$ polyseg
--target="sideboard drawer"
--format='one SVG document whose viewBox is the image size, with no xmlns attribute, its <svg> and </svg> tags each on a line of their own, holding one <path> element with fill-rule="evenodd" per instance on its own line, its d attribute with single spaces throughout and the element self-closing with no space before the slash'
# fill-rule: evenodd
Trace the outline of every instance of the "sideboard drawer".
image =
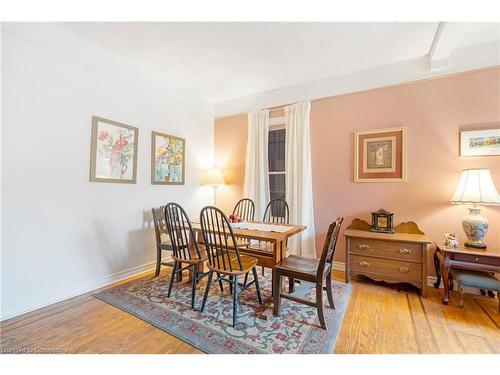
<svg viewBox="0 0 500 375">
<path fill-rule="evenodd" d="M 498 266 L 500 266 L 500 258 L 496 258 L 478 255 L 470 254 L 457 253 L 453 254 L 453 259 L 457 261 L 461 261 L 465 262 L 474 263 L 488 264 Z"/>
<path fill-rule="evenodd" d="M 377 256 L 400 260 L 407 261 L 414 261 L 418 262 L 422 261 L 422 250 L 420 244 L 379 240 L 358 238 L 352 238 L 351 240 L 350 253 L 366 256 Z"/>
<path fill-rule="evenodd" d="M 352 255 L 350 265 L 351 270 L 358 273 L 374 273 L 408 281 L 421 281 L 422 277 L 422 264 L 418 263 L 400 261 L 377 258 L 362 256 Z"/>
</svg>

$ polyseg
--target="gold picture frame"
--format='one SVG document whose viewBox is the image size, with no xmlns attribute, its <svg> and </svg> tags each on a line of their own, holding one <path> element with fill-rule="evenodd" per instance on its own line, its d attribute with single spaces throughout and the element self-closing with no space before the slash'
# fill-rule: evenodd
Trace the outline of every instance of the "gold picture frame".
<svg viewBox="0 0 500 375">
<path fill-rule="evenodd" d="M 90 182 L 123 183 L 128 183 L 135 184 L 137 175 L 137 157 L 139 128 L 97 116 L 92 116 L 91 146 L 90 175 Z"/>
<path fill-rule="evenodd" d="M 152 131 L 151 140 L 151 184 L 156 185 L 185 185 L 185 158 L 186 140 L 183 138 L 156 131 Z M 162 138 L 164 143 L 159 147 L 158 143 Z"/>
<path fill-rule="evenodd" d="M 354 132 L 354 182 L 405 182 L 407 179 L 407 139 L 405 127 L 397 127 L 393 128 L 377 129 L 362 131 Z"/>
</svg>

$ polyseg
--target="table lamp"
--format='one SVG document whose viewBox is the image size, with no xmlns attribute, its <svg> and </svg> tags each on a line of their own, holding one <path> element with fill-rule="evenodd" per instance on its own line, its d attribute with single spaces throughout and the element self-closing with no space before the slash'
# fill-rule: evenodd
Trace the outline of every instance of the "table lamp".
<svg viewBox="0 0 500 375">
<path fill-rule="evenodd" d="M 214 206 L 216 206 L 216 190 L 218 186 L 226 184 L 225 183 L 224 178 L 220 169 L 212 168 L 214 169 L 206 170 L 202 178 L 201 184 L 207 186 L 212 186 L 214 189 Z"/>
<path fill-rule="evenodd" d="M 486 248 L 486 244 L 482 241 L 488 230 L 488 220 L 480 215 L 481 208 L 476 205 L 500 205 L 500 197 L 493 183 L 489 169 L 468 169 L 462 171 L 461 177 L 457 188 L 451 200 L 451 204 L 473 204 L 469 210 L 469 214 L 462 219 L 462 226 L 468 240 L 465 244 L 465 246 L 477 248 Z"/>
</svg>

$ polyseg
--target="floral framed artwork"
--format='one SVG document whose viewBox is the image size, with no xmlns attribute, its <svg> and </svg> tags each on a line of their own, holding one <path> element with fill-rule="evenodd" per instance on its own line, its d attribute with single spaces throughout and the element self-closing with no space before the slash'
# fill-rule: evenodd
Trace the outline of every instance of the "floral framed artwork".
<svg viewBox="0 0 500 375">
<path fill-rule="evenodd" d="M 402 182 L 406 181 L 406 129 L 402 127 L 398 128 L 379 129 L 355 132 L 354 176 L 354 182 Z"/>
<path fill-rule="evenodd" d="M 138 138 L 138 128 L 100 117 L 93 116 L 92 120 L 91 165 L 90 182 L 136 183 L 137 158 Z"/>
<path fill-rule="evenodd" d="M 476 130 L 464 131 L 460 131 L 460 156 L 496 156 L 500 155 L 500 128 L 492 129 Z"/>
<path fill-rule="evenodd" d="M 152 131 L 151 174 L 151 184 L 176 185 L 183 185 L 185 182 L 185 139 L 178 137 L 155 131 Z"/>
</svg>

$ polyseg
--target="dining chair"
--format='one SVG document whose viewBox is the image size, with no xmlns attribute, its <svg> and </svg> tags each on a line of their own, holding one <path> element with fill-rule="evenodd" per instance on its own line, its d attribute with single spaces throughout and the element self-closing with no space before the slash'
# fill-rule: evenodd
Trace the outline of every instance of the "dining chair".
<svg viewBox="0 0 500 375">
<path fill-rule="evenodd" d="M 239 200 L 235 206 L 233 210 L 233 215 L 237 215 L 244 221 L 254 221 L 255 211 L 255 204 L 252 199 L 246 198 L 242 198 L 244 199 Z M 240 248 L 247 247 L 250 245 L 250 241 L 246 240 L 247 239 L 237 237 L 237 243 Z"/>
<path fill-rule="evenodd" d="M 243 291 L 253 284 L 255 284 L 258 300 L 262 305 L 262 301 L 256 267 L 258 261 L 256 258 L 242 254 L 240 254 L 237 242 L 232 229 L 226 216 L 220 209 L 212 206 L 208 206 L 203 208 L 200 214 L 200 222 L 208 257 L 208 264 L 209 274 L 201 310 L 203 313 L 214 274 L 214 272 L 217 276 L 215 281 L 224 281 L 229 283 L 230 287 L 233 291 L 233 328 L 236 324 L 237 320 L 238 294 Z M 252 270 L 254 280 L 248 283 L 242 284 L 238 283 L 238 277 L 244 275 Z"/>
<path fill-rule="evenodd" d="M 183 270 L 189 269 L 191 272 L 191 282 L 192 286 L 191 299 L 191 308 L 194 309 L 195 298 L 196 294 L 196 287 L 199 281 L 209 274 L 202 271 L 202 265 L 207 259 L 206 255 L 200 251 L 200 246 L 196 240 L 196 236 L 189 219 L 184 209 L 179 205 L 175 203 L 168 203 L 165 207 L 165 219 L 173 251 L 173 256 L 174 264 L 168 288 L 167 296 L 169 299 L 176 274 L 181 274 Z"/>
<path fill-rule="evenodd" d="M 289 224 L 289 207 L 287 203 L 284 199 L 273 199 L 267 204 L 263 217 L 263 222 L 279 224 Z"/>
<path fill-rule="evenodd" d="M 239 216 L 242 220 L 247 221 L 252 221 L 254 220 L 255 210 L 255 204 L 251 199 L 247 198 L 244 198 L 239 201 L 238 201 L 233 210 L 233 215 L 235 215 Z"/>
<path fill-rule="evenodd" d="M 164 212 L 165 206 L 162 206 L 158 208 L 152 208 L 153 220 L 154 224 L 155 234 L 157 253 L 157 257 L 155 273 L 155 277 L 159 276 L 161 267 L 163 265 L 173 267 L 174 263 L 173 261 L 169 262 L 162 262 L 162 251 L 168 251 L 172 252 L 173 250 L 171 243 L 168 237 L 168 232 L 166 224 Z M 182 279 L 182 274 L 178 274 L 177 278 L 180 282 Z M 162 236 L 166 237 L 168 238 L 163 239 Z"/>
<path fill-rule="evenodd" d="M 316 307 L 321 327 L 326 330 L 326 325 L 323 310 L 323 282 L 326 278 L 326 288 L 328 301 L 331 308 L 335 309 L 332 293 L 331 277 L 333 257 L 340 229 L 343 221 L 343 217 L 339 217 L 330 226 L 324 244 L 320 260 L 291 255 L 280 262 L 274 269 L 274 288 L 275 292 L 273 298 L 274 300 L 273 313 L 277 317 L 280 312 L 281 297 L 311 306 Z M 316 300 L 313 302 L 293 295 L 295 278 L 307 282 L 314 283 L 316 287 Z M 288 293 L 281 293 L 281 276 L 288 277 L 289 285 Z"/>
<path fill-rule="evenodd" d="M 286 201 L 279 198 L 271 200 L 267 205 L 263 217 L 262 221 L 267 223 L 280 224 L 289 224 L 289 207 Z M 260 251 L 265 250 L 272 251 L 272 249 L 268 243 L 259 242 L 255 243 L 249 243 L 248 248 L 251 249 L 255 249 Z M 262 266 L 262 275 L 265 276 L 264 266 Z M 246 274 L 245 278 L 248 276 Z"/>
</svg>

